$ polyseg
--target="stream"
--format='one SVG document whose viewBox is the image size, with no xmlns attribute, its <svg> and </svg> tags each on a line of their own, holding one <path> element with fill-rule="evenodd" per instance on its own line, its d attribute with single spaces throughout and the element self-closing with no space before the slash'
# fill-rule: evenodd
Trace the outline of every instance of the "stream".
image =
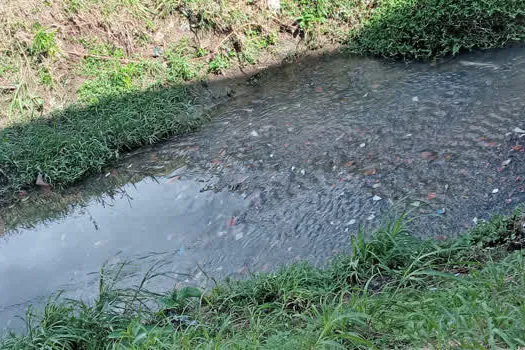
<svg viewBox="0 0 525 350">
<path fill-rule="evenodd" d="M 63 208 L 30 220 L 23 210 L 0 240 L 0 329 L 18 329 L 23 323 L 14 315 L 23 315 L 29 304 L 41 307 L 48 297 L 62 289 L 66 297 L 89 299 L 97 295 L 98 273 L 104 263 L 163 253 L 171 253 L 170 270 L 178 276 L 169 283 L 205 285 L 209 278 L 244 277 L 255 271 L 271 271 L 283 264 L 304 259 L 320 265 L 336 253 L 349 251 L 351 237 L 362 227 L 372 228 L 406 210 L 416 219 L 409 227 L 415 235 L 440 239 L 458 234 L 497 213 L 507 214 L 525 201 L 525 137 L 520 130 L 525 129 L 525 48 L 514 48 L 473 53 L 434 64 L 418 63 L 407 64 L 360 58 L 326 57 L 286 65 L 260 85 L 212 111 L 213 120 L 196 133 L 144 148 L 126 156 L 108 172 L 87 180 L 70 190 Z M 38 200 L 27 211 L 44 213 L 50 207 Z M 87 187 L 93 194 L 82 200 L 77 200 Z"/>
</svg>

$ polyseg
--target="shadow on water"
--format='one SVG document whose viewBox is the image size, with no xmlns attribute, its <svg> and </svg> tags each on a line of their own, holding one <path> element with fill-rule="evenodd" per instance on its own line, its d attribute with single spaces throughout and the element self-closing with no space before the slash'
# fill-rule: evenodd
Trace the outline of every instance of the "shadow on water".
<svg viewBox="0 0 525 350">
<path fill-rule="evenodd" d="M 0 136 L 3 141 L 0 145 L 0 222 L 4 222 L 8 229 L 18 226 L 23 220 L 25 225 L 43 218 L 53 217 L 53 213 L 67 212 L 67 198 L 72 196 L 71 203 L 79 200 L 76 185 L 88 176 L 111 170 L 116 161 L 140 152 L 132 152 L 139 147 L 161 142 L 173 136 L 180 136 L 195 130 L 209 120 L 210 110 L 227 103 L 233 98 L 248 94 L 254 88 L 282 71 L 282 65 L 275 65 L 253 74 L 240 73 L 236 76 L 222 77 L 208 81 L 200 81 L 181 85 L 159 86 L 143 91 L 108 97 L 93 105 L 86 106 L 74 105 L 44 118 L 23 123 L 0 130 Z M 166 166 L 165 162 L 174 162 L 170 159 L 151 164 L 146 160 L 141 161 L 140 169 L 123 170 L 124 176 L 111 174 L 110 181 L 98 181 L 96 186 L 93 182 L 82 184 L 82 195 L 88 199 L 119 187 L 126 183 L 133 183 L 147 176 L 156 176 L 163 172 L 175 169 L 176 165 Z M 308 56 L 300 61 L 284 64 L 288 69 L 299 71 L 319 61 L 318 56 Z M 13 215 L 13 208 L 28 208 L 26 201 L 35 202 L 32 207 L 41 208 L 33 213 L 27 212 Z M 54 188 L 51 194 L 48 187 L 39 188 L 33 185 L 40 175 Z M 74 189 L 63 191 L 62 187 L 68 185 Z M 338 53 L 326 54 L 322 56 L 328 58 Z M 180 164 L 184 160 L 178 159 L 175 163 Z"/>
<path fill-rule="evenodd" d="M 28 303 L 37 303 L 60 288 L 68 297 L 90 298 L 97 287 L 97 273 L 103 262 L 165 252 L 174 258 L 168 270 L 177 274 L 173 283 L 206 284 L 206 275 L 219 278 L 230 275 L 244 276 L 251 271 L 267 271 L 282 263 L 305 259 L 320 264 L 336 252 L 348 250 L 350 235 L 361 226 L 374 226 L 397 207 L 410 209 L 419 219 L 412 228 L 415 234 L 438 237 L 457 234 L 473 225 L 473 219 L 482 219 L 496 213 L 506 213 L 525 200 L 524 138 L 515 128 L 525 129 L 524 109 L 525 57 L 523 48 L 480 52 L 435 64 L 405 64 L 339 56 L 310 58 L 248 78 L 242 77 L 210 83 L 206 89 L 198 88 L 196 105 L 217 105 L 207 113 L 213 118 L 198 131 L 121 155 L 118 162 L 67 190 L 38 195 L 30 192 L 24 201 L 3 211 L 9 231 L 0 243 L 0 279 L 8 288 L 0 288 L 0 327 L 6 326 L 15 314 L 21 314 Z M 223 99 L 235 89 L 237 98 Z"/>
</svg>

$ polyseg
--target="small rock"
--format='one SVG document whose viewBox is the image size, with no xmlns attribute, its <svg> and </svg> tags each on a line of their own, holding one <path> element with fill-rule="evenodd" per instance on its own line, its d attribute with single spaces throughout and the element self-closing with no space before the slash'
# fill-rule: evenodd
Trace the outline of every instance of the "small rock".
<svg viewBox="0 0 525 350">
<path fill-rule="evenodd" d="M 492 192 L 492 194 L 495 194 L 499 192 L 499 189 L 495 188 L 497 189 L 493 189 Z"/>
<path fill-rule="evenodd" d="M 366 144 L 365 143 L 361 143 L 360 146 L 360 148 L 362 148 L 366 147 Z"/>
<path fill-rule="evenodd" d="M 38 174 L 35 184 L 43 188 L 51 189 L 50 188 L 51 186 L 47 183 L 44 181 L 43 176 L 42 174 Z"/>
</svg>

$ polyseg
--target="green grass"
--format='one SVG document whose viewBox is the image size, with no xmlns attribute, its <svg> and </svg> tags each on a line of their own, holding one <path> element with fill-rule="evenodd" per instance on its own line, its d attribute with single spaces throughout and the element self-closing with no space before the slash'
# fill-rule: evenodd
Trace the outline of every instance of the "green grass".
<svg viewBox="0 0 525 350">
<path fill-rule="evenodd" d="M 46 120 L 37 120 L 9 127 L 0 131 L 0 194 L 7 195 L 29 184 L 34 184 L 39 173 L 51 185 L 59 186 L 71 184 L 87 174 L 99 171 L 110 162 L 118 158 L 120 152 L 132 149 L 141 145 L 153 143 L 169 135 L 185 133 L 200 125 L 206 119 L 193 114 L 192 97 L 186 87 L 177 87 L 153 89 L 140 92 L 124 94 L 120 97 L 101 98 L 97 103 L 86 106 L 72 106 L 56 113 Z"/>
<path fill-rule="evenodd" d="M 52 57 L 59 53 L 59 48 L 56 39 L 56 33 L 52 30 L 42 27 L 38 22 L 34 27 L 35 32 L 29 52 L 31 56 L 38 57 Z"/>
<path fill-rule="evenodd" d="M 382 0 L 374 11 L 372 16 L 361 25 L 351 31 L 349 43 L 351 49 L 354 53 L 387 57 L 402 57 L 424 59 L 448 55 L 454 55 L 462 51 L 478 48 L 485 48 L 504 47 L 512 43 L 525 39 L 525 3 L 520 0 Z"/>
<path fill-rule="evenodd" d="M 403 218 L 380 228 L 370 236 L 360 232 L 353 241 L 350 254 L 338 256 L 322 269 L 302 262 L 287 266 L 276 272 L 256 274 L 245 280 L 225 280 L 206 293 L 189 286 L 164 295 L 145 290 L 147 283 L 158 271 L 159 263 L 147 273 L 136 288 L 117 288 L 119 276 L 125 269 L 125 264 L 102 270 L 99 298 L 92 304 L 73 301 L 51 300 L 42 315 L 27 314 L 29 334 L 7 336 L 0 345 L 5 349 L 210 349 L 244 349 L 248 348 L 275 349 L 370 349 L 415 348 L 461 349 L 514 348 L 525 345 L 525 264 L 523 248 L 525 212 L 519 208 L 512 217 L 496 217 L 461 237 L 439 242 L 416 239 L 407 229 Z M 498 240 L 497 246 L 483 239 L 488 236 Z"/>
</svg>

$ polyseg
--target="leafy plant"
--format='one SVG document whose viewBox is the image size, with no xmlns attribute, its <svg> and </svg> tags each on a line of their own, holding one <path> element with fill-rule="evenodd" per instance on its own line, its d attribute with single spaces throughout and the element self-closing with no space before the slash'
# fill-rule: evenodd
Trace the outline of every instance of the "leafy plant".
<svg viewBox="0 0 525 350">
<path fill-rule="evenodd" d="M 179 83 L 183 81 L 188 81 L 194 79 L 198 74 L 198 70 L 191 60 L 193 56 L 193 54 L 190 48 L 187 40 L 181 40 L 177 45 L 169 49 L 165 54 L 168 68 L 167 77 L 168 81 L 174 83 Z"/>
<path fill-rule="evenodd" d="M 40 82 L 44 85 L 50 88 L 53 87 L 54 83 L 53 78 L 49 69 L 45 67 L 41 67 L 39 70 L 39 74 Z"/>
<path fill-rule="evenodd" d="M 59 52 L 59 48 L 56 39 L 56 32 L 50 30 L 43 27 L 38 23 L 34 25 L 35 32 L 30 49 L 30 55 L 37 57 L 46 56 L 51 57 L 55 56 Z"/>
<path fill-rule="evenodd" d="M 230 67 L 230 62 L 228 56 L 226 56 L 222 54 L 218 54 L 212 59 L 210 61 L 208 65 L 208 70 L 210 73 L 219 74 L 223 74 L 226 69 Z"/>
</svg>

